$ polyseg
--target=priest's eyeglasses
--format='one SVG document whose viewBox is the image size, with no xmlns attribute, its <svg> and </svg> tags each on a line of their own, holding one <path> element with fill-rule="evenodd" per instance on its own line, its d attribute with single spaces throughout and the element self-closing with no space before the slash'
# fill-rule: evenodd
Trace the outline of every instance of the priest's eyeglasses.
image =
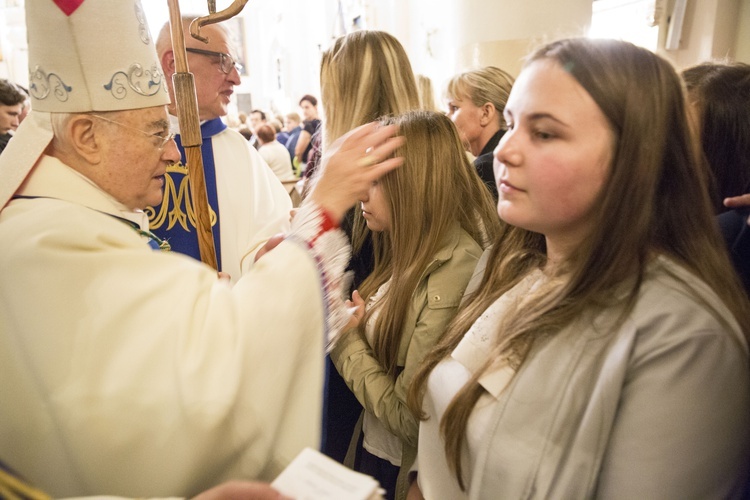
<svg viewBox="0 0 750 500">
<path fill-rule="evenodd" d="M 145 135 L 158 139 L 159 142 L 157 146 L 159 150 L 163 150 L 166 145 L 172 140 L 174 139 L 175 135 L 174 133 L 169 133 L 165 136 L 160 133 L 152 133 L 144 131 L 138 128 L 127 125 L 104 117 L 100 115 L 94 114 L 89 115 L 107 122 L 114 124 L 133 130 L 137 131 Z"/>
<path fill-rule="evenodd" d="M 223 73 L 227 74 L 231 73 L 232 69 L 236 68 L 239 74 L 243 69 L 242 65 L 235 61 L 231 55 L 226 53 L 193 48 L 186 48 L 185 51 L 206 56 L 219 57 L 220 61 L 220 68 Z"/>
</svg>

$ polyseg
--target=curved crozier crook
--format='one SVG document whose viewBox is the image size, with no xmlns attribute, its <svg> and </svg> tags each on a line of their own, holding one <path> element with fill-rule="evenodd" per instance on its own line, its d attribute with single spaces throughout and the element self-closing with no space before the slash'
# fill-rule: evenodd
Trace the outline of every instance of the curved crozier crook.
<svg viewBox="0 0 750 500">
<path fill-rule="evenodd" d="M 208 43 L 208 39 L 200 35 L 200 29 L 205 25 L 214 24 L 232 18 L 241 12 L 248 0 L 234 0 L 226 9 L 216 12 L 215 0 L 208 0 L 210 15 L 197 18 L 191 22 L 189 29 L 192 37 L 205 43 Z"/>
</svg>

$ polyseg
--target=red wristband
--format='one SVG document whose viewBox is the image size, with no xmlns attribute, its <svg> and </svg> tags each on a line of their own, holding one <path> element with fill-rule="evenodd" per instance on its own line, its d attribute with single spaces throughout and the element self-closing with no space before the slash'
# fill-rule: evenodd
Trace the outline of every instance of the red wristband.
<svg viewBox="0 0 750 500">
<path fill-rule="evenodd" d="M 321 228 L 321 232 L 325 232 L 330 230 L 339 228 L 340 225 L 335 218 L 331 216 L 330 212 L 322 208 L 320 210 L 323 220 Z"/>
</svg>

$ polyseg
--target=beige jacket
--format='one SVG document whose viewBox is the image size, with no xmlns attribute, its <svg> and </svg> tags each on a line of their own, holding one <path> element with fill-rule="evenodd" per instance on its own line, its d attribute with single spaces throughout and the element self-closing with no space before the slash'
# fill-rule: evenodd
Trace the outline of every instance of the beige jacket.
<svg viewBox="0 0 750 500">
<path fill-rule="evenodd" d="M 402 470 L 408 470 L 415 458 L 419 424 L 406 405 L 407 390 L 416 370 L 425 356 L 444 334 L 447 325 L 456 313 L 467 284 L 482 253 L 481 247 L 464 231 L 458 227 L 451 233 L 426 270 L 412 298 L 412 303 L 407 316 L 398 354 L 398 366 L 404 368 L 395 380 L 384 369 L 375 358 L 367 341 L 354 332 L 343 336 L 331 353 L 331 359 L 347 384 L 367 412 L 376 416 L 390 432 L 400 438 L 404 445 Z"/>
<path fill-rule="evenodd" d="M 613 328 L 615 314 L 610 311 L 582 320 L 536 346 L 507 388 L 497 398 L 480 450 L 470 450 L 472 467 L 466 474 L 470 500 L 506 498 L 706 499 L 740 498 L 750 454 L 750 373 L 745 336 L 724 305 L 704 283 L 667 258 L 659 258 L 649 268 L 634 308 L 622 325 Z"/>
</svg>

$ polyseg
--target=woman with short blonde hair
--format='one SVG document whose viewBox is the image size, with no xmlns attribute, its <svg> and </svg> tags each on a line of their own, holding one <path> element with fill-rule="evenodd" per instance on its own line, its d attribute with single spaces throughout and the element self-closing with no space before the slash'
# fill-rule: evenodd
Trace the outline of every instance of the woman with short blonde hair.
<svg viewBox="0 0 750 500">
<path fill-rule="evenodd" d="M 515 79 L 502 69 L 492 66 L 482 68 L 465 72 L 455 76 L 447 83 L 446 95 L 448 114 L 457 126 L 468 149 L 475 158 L 474 164 L 479 175 L 483 180 L 495 199 L 497 199 L 497 191 L 492 166 L 492 153 L 506 129 L 503 117 L 503 111 Z"/>
</svg>

